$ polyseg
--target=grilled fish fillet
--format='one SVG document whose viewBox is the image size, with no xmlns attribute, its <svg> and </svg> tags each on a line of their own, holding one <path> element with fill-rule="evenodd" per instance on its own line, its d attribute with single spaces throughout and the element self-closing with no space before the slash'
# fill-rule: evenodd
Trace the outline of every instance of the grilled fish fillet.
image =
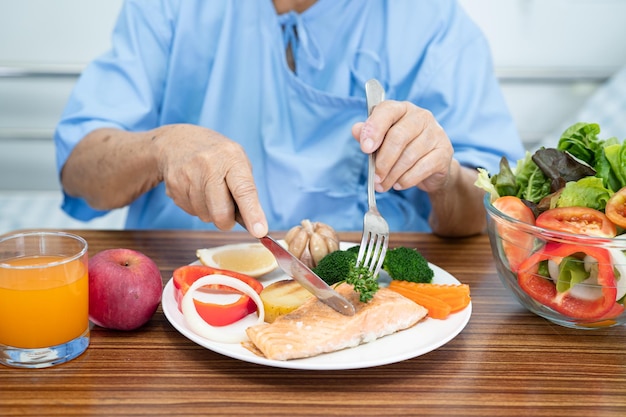
<svg viewBox="0 0 626 417">
<path fill-rule="evenodd" d="M 311 299 L 294 311 L 278 318 L 272 324 L 261 324 L 249 327 L 246 331 L 251 341 L 243 344 L 248 349 L 269 359 L 282 361 L 299 358 L 304 358 L 357 346 L 410 327 L 426 316 L 428 310 L 397 293 L 386 288 L 380 288 L 369 303 L 361 303 L 358 299 L 358 295 L 349 284 L 341 284 L 336 290 L 354 304 L 356 312 L 354 316 L 344 316 L 315 298 Z"/>
</svg>

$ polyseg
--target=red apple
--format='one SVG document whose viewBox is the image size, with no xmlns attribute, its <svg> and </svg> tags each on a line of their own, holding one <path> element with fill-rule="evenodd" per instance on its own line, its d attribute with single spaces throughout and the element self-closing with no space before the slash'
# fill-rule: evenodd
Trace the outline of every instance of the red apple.
<svg viewBox="0 0 626 417">
<path fill-rule="evenodd" d="M 150 320 L 160 303 L 162 291 L 162 280 L 160 272 L 154 261 L 142 253 L 131 249 L 118 248 L 105 250 L 96 254 L 89 259 L 89 316 L 91 321 L 97 325 L 106 328 L 120 330 L 133 330 L 142 326 Z"/>
</svg>

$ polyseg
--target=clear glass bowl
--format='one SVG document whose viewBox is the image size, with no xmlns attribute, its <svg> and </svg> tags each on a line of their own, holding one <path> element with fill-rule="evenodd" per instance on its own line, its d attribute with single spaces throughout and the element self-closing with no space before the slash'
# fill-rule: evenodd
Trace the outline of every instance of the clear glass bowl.
<svg viewBox="0 0 626 417">
<path fill-rule="evenodd" d="M 626 238 L 600 238 L 554 231 L 527 224 L 510 217 L 495 208 L 486 195 L 484 202 L 487 212 L 489 238 L 499 277 L 504 285 L 526 309 L 558 325 L 579 329 L 595 329 L 626 324 L 626 315 L 623 304 L 626 291 Z M 557 265 L 566 261 L 565 273 L 559 273 Z"/>
</svg>

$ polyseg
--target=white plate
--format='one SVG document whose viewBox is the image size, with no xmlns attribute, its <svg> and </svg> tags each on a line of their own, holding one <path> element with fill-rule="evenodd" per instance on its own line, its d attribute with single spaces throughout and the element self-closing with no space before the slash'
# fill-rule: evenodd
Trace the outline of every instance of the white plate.
<svg viewBox="0 0 626 417">
<path fill-rule="evenodd" d="M 284 361 L 270 360 L 256 355 L 239 344 L 231 344 L 215 342 L 201 337 L 188 328 L 175 300 L 173 280 L 171 278 L 164 288 L 162 299 L 162 307 L 166 317 L 173 326 L 184 336 L 203 347 L 229 357 L 252 363 L 281 368 L 313 370 L 336 370 L 366 368 L 399 362 L 425 354 L 442 346 L 454 338 L 462 331 L 470 319 L 472 308 L 471 304 L 462 311 L 452 314 L 445 320 L 426 318 L 410 328 L 356 347 L 303 359 Z M 459 284 L 459 281 L 446 271 L 430 263 L 434 273 L 433 283 L 450 284 Z M 287 277 L 282 271 L 278 270 L 258 279 L 266 286 L 273 282 Z M 244 329 L 256 322 L 256 315 L 252 314 L 231 326 Z"/>
</svg>

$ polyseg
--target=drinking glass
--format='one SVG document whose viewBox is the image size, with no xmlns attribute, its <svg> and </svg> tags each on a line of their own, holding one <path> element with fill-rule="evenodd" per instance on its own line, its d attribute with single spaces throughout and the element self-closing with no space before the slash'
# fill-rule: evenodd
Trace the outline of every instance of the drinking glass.
<svg viewBox="0 0 626 417">
<path fill-rule="evenodd" d="M 48 231 L 35 231 L 0 236 L 0 363 L 10 366 L 26 368 L 42 368 L 64 363 L 75 358 L 84 352 L 89 345 L 88 290 L 88 243 L 79 236 L 64 232 Z"/>
</svg>

